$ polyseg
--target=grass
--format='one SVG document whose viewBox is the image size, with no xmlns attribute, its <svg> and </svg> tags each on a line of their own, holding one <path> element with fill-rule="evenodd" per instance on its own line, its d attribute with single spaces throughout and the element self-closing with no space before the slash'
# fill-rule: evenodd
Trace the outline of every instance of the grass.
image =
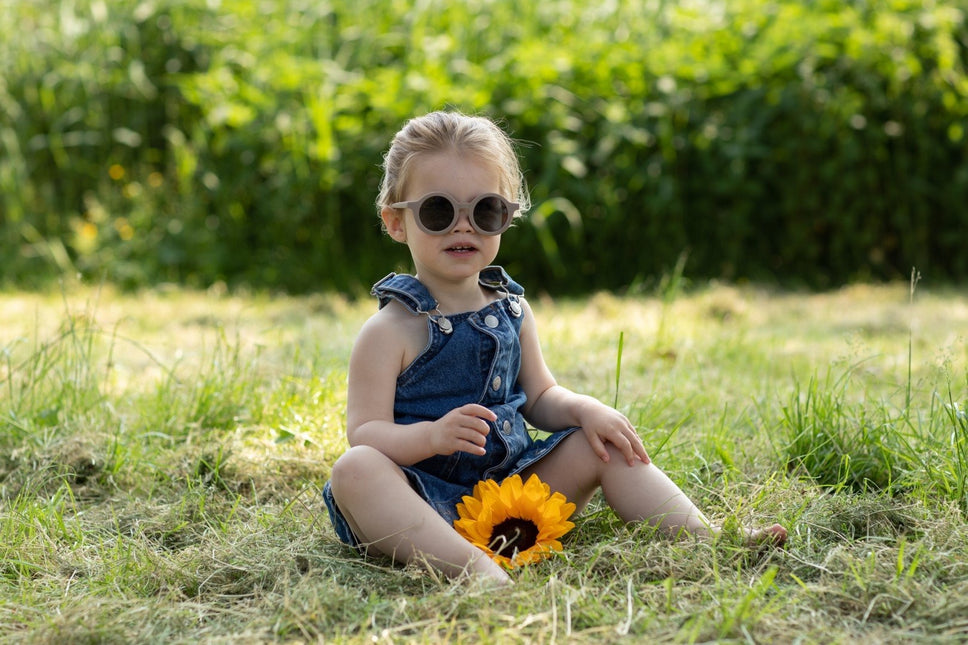
<svg viewBox="0 0 968 645">
<path fill-rule="evenodd" d="M 931 290 L 922 282 L 912 295 L 908 285 L 859 286 L 813 296 L 715 284 L 634 297 L 607 295 L 563 302 L 533 295 L 547 359 L 561 382 L 619 405 L 638 426 L 653 457 L 712 517 L 729 525 L 782 521 L 793 533 L 786 551 L 751 556 L 729 535 L 715 542 L 672 542 L 638 526 L 624 526 L 597 500 L 578 521 L 559 557 L 515 573 L 516 586 L 500 593 L 378 560 L 362 561 L 340 545 L 331 531 L 319 492 L 342 449 L 346 357 L 357 329 L 374 305 L 335 296 L 288 298 L 162 289 L 131 295 L 79 286 L 57 293 L 0 293 L 0 638 L 5 642 L 640 642 L 644 637 L 675 641 L 958 641 L 968 637 L 968 420 L 968 294 L 950 289 Z"/>
</svg>

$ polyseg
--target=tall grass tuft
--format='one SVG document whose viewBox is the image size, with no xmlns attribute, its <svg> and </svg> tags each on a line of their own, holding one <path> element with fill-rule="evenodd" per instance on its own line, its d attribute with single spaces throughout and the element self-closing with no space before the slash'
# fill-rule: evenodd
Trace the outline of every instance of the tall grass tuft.
<svg viewBox="0 0 968 645">
<path fill-rule="evenodd" d="M 213 430 L 229 431 L 240 424 L 256 421 L 261 413 L 257 351 L 251 355 L 245 352 L 240 338 L 231 338 L 223 326 L 216 326 L 211 348 L 202 350 L 184 367 L 176 364 L 167 371 L 164 379 L 140 397 L 140 425 L 144 431 L 163 433 L 175 440 L 184 440 L 192 435 Z"/>
<path fill-rule="evenodd" d="M 847 399 L 850 371 L 835 379 L 829 372 L 823 380 L 813 376 L 805 387 L 798 382 L 789 403 L 782 408 L 782 424 L 787 434 L 786 463 L 789 469 L 802 472 L 823 486 L 860 492 L 871 490 L 885 491 L 890 489 L 899 473 L 898 451 L 894 443 L 893 425 L 867 410 L 863 405 L 850 403 Z"/>
<path fill-rule="evenodd" d="M 907 383 L 903 387 L 903 400 L 893 404 L 890 399 L 876 399 L 866 394 L 856 400 L 849 400 L 849 389 L 853 368 L 836 378 L 830 370 L 822 380 L 813 376 L 805 387 L 798 381 L 789 402 L 783 406 L 781 425 L 786 437 L 784 460 L 790 470 L 807 476 L 822 486 L 856 493 L 881 492 L 893 495 L 915 495 L 928 504 L 941 499 L 968 513 L 968 419 L 963 402 L 958 400 L 957 389 L 949 381 L 946 390 L 933 389 L 923 394 L 924 400 L 912 392 L 911 363 L 909 358 Z"/>
<path fill-rule="evenodd" d="M 939 496 L 951 502 L 964 513 L 968 514 L 968 418 L 965 411 L 965 404 L 957 401 L 950 385 L 947 394 L 935 392 L 926 416 L 905 416 L 903 420 L 907 433 L 914 439 L 908 444 L 906 454 L 914 468 L 909 477 L 913 486 L 917 487 L 923 499 L 928 500 Z"/>
</svg>

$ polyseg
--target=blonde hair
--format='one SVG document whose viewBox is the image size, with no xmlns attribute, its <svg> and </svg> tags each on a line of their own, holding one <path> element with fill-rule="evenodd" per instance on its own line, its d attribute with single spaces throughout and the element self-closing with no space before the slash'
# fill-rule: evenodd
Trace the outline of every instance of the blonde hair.
<svg viewBox="0 0 968 645">
<path fill-rule="evenodd" d="M 384 158 L 382 182 L 376 204 L 378 211 L 392 204 L 403 200 L 403 195 L 414 161 L 421 156 L 448 151 L 472 155 L 494 164 L 499 173 L 500 187 L 503 194 L 521 205 L 516 217 L 525 212 L 531 206 L 527 188 L 512 141 L 504 131 L 488 118 L 477 116 L 470 116 L 455 112 L 436 111 L 410 120 L 394 137 Z"/>
</svg>

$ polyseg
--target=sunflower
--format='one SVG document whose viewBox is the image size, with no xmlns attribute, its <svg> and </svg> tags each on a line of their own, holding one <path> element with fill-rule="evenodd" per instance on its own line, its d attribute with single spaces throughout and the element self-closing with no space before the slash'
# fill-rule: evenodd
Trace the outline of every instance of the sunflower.
<svg viewBox="0 0 968 645">
<path fill-rule="evenodd" d="M 524 484 L 520 475 L 515 474 L 499 484 L 493 480 L 482 480 L 473 489 L 473 496 L 463 496 L 463 502 L 457 505 L 458 518 L 454 523 L 455 529 L 466 539 L 481 549 L 497 562 L 508 568 L 529 564 L 549 556 L 552 551 L 561 551 L 562 546 L 558 539 L 575 526 L 568 519 L 576 508 L 575 503 L 569 503 L 561 493 L 551 493 L 550 487 L 533 474 Z"/>
</svg>

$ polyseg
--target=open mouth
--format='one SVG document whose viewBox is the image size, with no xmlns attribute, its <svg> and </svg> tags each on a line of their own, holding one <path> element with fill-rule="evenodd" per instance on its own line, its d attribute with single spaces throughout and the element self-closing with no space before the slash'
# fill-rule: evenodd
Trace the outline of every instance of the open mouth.
<svg viewBox="0 0 968 645">
<path fill-rule="evenodd" d="M 471 246 L 459 245 L 457 246 L 450 247 L 446 250 L 449 252 L 456 253 L 468 253 L 476 251 L 476 248 Z"/>
</svg>

